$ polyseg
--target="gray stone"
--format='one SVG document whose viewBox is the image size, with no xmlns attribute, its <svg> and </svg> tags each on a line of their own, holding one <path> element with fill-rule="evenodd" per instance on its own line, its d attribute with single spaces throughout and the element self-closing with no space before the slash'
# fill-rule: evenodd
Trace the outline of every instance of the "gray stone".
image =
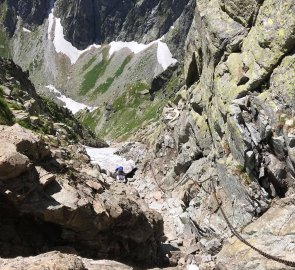
<svg viewBox="0 0 295 270">
<path fill-rule="evenodd" d="M 275 153 L 280 159 L 284 159 L 287 151 L 285 143 L 284 136 L 272 136 L 271 139 L 271 143 Z"/>
<path fill-rule="evenodd" d="M 253 151 L 248 151 L 246 152 L 245 161 L 245 166 L 251 170 L 253 170 L 254 169 L 256 164 L 255 163 L 255 155 Z"/>
<path fill-rule="evenodd" d="M 252 140 L 256 146 L 261 142 L 261 138 L 259 133 L 257 129 L 256 130 L 256 126 L 252 123 L 246 123 L 246 125 L 250 133 Z"/>
<path fill-rule="evenodd" d="M 216 255 L 220 250 L 222 247 L 222 243 L 220 239 L 215 238 L 211 240 L 209 240 L 202 238 L 199 243 L 200 244 L 202 249 L 208 254 L 212 255 Z"/>
<path fill-rule="evenodd" d="M 255 13 L 257 12 L 258 7 L 258 3 L 254 0 L 242 1 L 244 0 L 235 0 L 237 1 L 231 0 L 220 0 L 220 4 L 222 9 L 230 16 L 236 21 L 242 24 L 243 26 L 247 27 L 251 25 L 252 24 L 255 17 Z"/>
<path fill-rule="evenodd" d="M 270 138 L 272 134 L 272 129 L 269 123 L 268 118 L 268 117 L 260 113 L 258 116 L 258 130 L 260 134 L 261 139 L 264 140 Z"/>
<path fill-rule="evenodd" d="M 244 229 L 242 234 L 243 238 L 250 242 L 254 246 L 265 252 L 282 259 L 291 260 L 295 249 L 293 232 L 294 220 L 294 215 L 290 215 L 294 210 L 294 205 L 289 203 L 294 199 L 290 198 L 288 199 L 284 199 L 274 206 L 258 219 Z M 229 269 L 233 270 L 244 269 L 266 269 L 280 270 L 283 269 L 291 269 L 293 268 L 271 260 L 270 266 L 267 258 L 263 257 L 255 251 L 242 243 L 235 237 L 233 237 L 226 242 L 223 248 L 217 257 L 218 266 L 222 269 Z"/>
<path fill-rule="evenodd" d="M 217 168 L 218 176 L 220 180 L 220 184 L 224 193 L 227 204 L 223 204 L 223 209 L 227 215 L 227 216 L 231 216 L 230 220 L 233 226 L 237 226 L 238 227 L 251 221 L 253 216 L 255 215 L 255 210 L 252 206 L 253 203 L 249 197 L 246 187 L 241 184 L 238 176 L 231 174 L 223 164 L 218 164 Z M 233 216 L 232 208 L 234 208 L 234 214 Z M 250 208 L 253 211 L 249 211 Z"/>
<path fill-rule="evenodd" d="M 8 96 L 12 95 L 11 94 L 11 89 L 9 89 L 9 88 L 5 86 L 1 86 L 1 90 L 2 89 L 4 94 Z"/>
<path fill-rule="evenodd" d="M 13 144 L 3 141 L 0 140 L 0 180 L 5 180 L 17 177 L 23 173 L 28 170 L 29 161 L 28 157 L 18 152 L 16 148 Z"/>
</svg>

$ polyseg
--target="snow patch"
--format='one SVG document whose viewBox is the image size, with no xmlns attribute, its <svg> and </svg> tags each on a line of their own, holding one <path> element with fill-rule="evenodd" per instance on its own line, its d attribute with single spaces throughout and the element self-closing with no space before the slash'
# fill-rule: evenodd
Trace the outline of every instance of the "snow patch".
<svg viewBox="0 0 295 270">
<path fill-rule="evenodd" d="M 90 113 L 99 107 L 91 107 L 81 103 L 79 103 L 70 98 L 69 98 L 64 95 L 52 85 L 49 85 L 45 87 L 48 88 L 51 92 L 55 93 L 57 98 L 66 104 L 63 106 L 67 108 L 74 114 L 77 113 L 77 112 L 86 108 L 90 110 Z"/>
<path fill-rule="evenodd" d="M 187 270 L 199 270 L 199 267 L 197 265 L 191 264 L 192 265 L 188 265 L 186 269 Z"/>
<path fill-rule="evenodd" d="M 105 169 L 113 173 L 118 166 L 123 166 L 125 172 L 128 172 L 132 170 L 135 166 L 135 165 L 134 161 L 130 160 L 126 160 L 126 159 L 120 156 L 113 154 L 119 149 L 110 147 L 108 148 L 93 148 L 85 146 L 87 153 L 90 157 L 92 163 L 94 164 L 98 164 L 102 169 Z"/>
<path fill-rule="evenodd" d="M 87 51 L 91 50 L 93 48 L 97 49 L 101 47 L 100 45 L 93 44 L 84 50 L 80 50 L 73 46 L 70 42 L 65 39 L 64 34 L 63 28 L 61 24 L 61 19 L 59 18 L 54 17 L 53 13 L 53 9 L 52 11 L 49 15 L 48 36 L 49 39 L 53 41 L 54 46 L 57 53 L 61 53 L 67 56 L 70 60 L 72 65 L 76 63 L 80 56 Z M 54 35 L 52 35 L 53 30 L 54 31 Z"/>
<path fill-rule="evenodd" d="M 115 41 L 114 41 L 109 44 L 110 45 L 109 56 L 110 56 L 116 52 L 122 50 L 120 49 L 126 48 L 130 49 L 132 52 L 136 54 L 148 48 L 151 45 L 140 44 L 134 41 L 129 42 Z"/>
<path fill-rule="evenodd" d="M 170 65 L 177 63 L 177 60 L 173 58 L 172 54 L 169 49 L 167 44 L 159 40 L 158 42 L 157 40 L 158 45 L 157 52 L 157 57 L 158 61 L 162 66 L 165 71 Z"/>
<path fill-rule="evenodd" d="M 31 33 L 32 32 L 28 29 L 24 27 L 23 28 L 23 32 Z"/>
<path fill-rule="evenodd" d="M 48 24 L 48 36 L 49 40 L 53 40 L 52 36 L 51 34 L 54 22 L 55 19 L 53 13 L 53 9 L 49 15 L 48 20 L 49 21 Z"/>
<path fill-rule="evenodd" d="M 170 65 L 177 63 L 177 60 L 173 58 L 172 54 L 169 49 L 167 44 L 161 41 L 163 38 L 162 36 L 160 39 L 152 42 L 148 44 L 141 44 L 134 41 L 130 42 L 115 41 L 110 43 L 109 57 L 116 52 L 122 50 L 120 49 L 126 48 L 130 49 L 133 53 L 137 54 L 145 50 L 151 46 L 155 44 L 157 44 L 157 58 L 159 63 L 165 71 Z"/>
</svg>

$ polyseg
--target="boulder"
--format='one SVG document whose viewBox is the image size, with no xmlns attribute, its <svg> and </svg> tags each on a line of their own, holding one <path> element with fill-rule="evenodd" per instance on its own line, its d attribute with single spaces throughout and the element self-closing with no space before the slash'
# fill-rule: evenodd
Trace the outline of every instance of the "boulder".
<svg viewBox="0 0 295 270">
<path fill-rule="evenodd" d="M 2 143 L 0 143 L 0 180 L 4 180 L 14 178 L 20 175 L 26 171 L 28 170 L 28 166 L 30 162 L 29 158 L 21 153 L 17 152 L 16 146 L 11 143 L 2 141 Z"/>
<path fill-rule="evenodd" d="M 133 270 L 134 268 L 130 266 L 125 265 L 125 264 L 114 261 L 106 260 L 91 260 L 83 258 L 82 259 L 82 260 L 87 270 Z"/>
<path fill-rule="evenodd" d="M 87 269 L 84 265 L 82 261 L 79 257 L 72 255 L 63 254 L 58 252 L 51 252 L 47 253 L 34 257 L 29 257 L 25 258 L 21 257 L 18 257 L 14 259 L 0 259 L 0 268 L 3 270 L 21 269 L 34 270 L 85 270 Z"/>
<path fill-rule="evenodd" d="M 16 146 L 17 151 L 25 155 L 32 160 L 41 160 L 45 158 L 50 156 L 50 152 L 48 148 L 43 141 L 32 132 L 27 129 L 25 129 L 19 125 L 17 124 L 10 127 L 6 126 L 0 126 L 0 141 L 5 142 L 10 142 Z"/>
<path fill-rule="evenodd" d="M 54 251 L 46 253 L 33 257 L 19 257 L 12 259 L 0 259 L 0 266 L 2 270 L 20 269 L 24 268 L 30 270 L 131 270 L 134 268 L 115 261 L 107 260 L 93 260 L 84 258 L 74 255 L 66 254 Z"/>
</svg>

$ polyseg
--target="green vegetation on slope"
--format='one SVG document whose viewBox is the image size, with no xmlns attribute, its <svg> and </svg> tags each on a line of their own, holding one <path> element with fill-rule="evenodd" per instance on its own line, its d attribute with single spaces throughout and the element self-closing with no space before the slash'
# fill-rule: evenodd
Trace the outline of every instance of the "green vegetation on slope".
<svg viewBox="0 0 295 270">
<path fill-rule="evenodd" d="M 98 77 L 104 73 L 108 63 L 108 61 L 104 60 L 104 59 L 96 65 L 89 71 L 85 74 L 84 79 L 84 80 L 82 83 L 80 90 L 80 95 L 83 95 L 90 91 L 95 85 Z"/>
<path fill-rule="evenodd" d="M 10 125 L 14 123 L 14 117 L 7 103 L 4 99 L 3 96 L 3 91 L 1 87 L 0 90 L 0 124 L 5 125 Z"/>
<path fill-rule="evenodd" d="M 139 129 L 142 125 L 158 118 L 158 111 L 162 104 L 159 100 L 154 102 L 150 101 L 150 95 L 143 93 L 150 87 L 145 81 L 140 81 L 129 85 L 122 95 L 117 98 L 113 103 L 109 118 L 104 124 L 103 129 L 101 129 L 96 133 L 101 137 L 115 139 L 125 139 L 134 132 Z M 95 111 L 87 114 L 81 117 L 81 122 L 95 132 L 98 123 L 102 120 L 103 114 L 100 110 L 95 110 Z"/>
<path fill-rule="evenodd" d="M 101 111 L 98 109 L 97 109 L 92 112 L 86 114 L 82 121 L 83 124 L 87 127 L 93 132 L 95 133 L 95 131 L 96 125 L 98 121 L 102 116 Z"/>
<path fill-rule="evenodd" d="M 84 79 L 81 86 L 80 91 L 80 95 L 84 95 L 90 91 L 95 85 L 98 77 L 102 76 L 111 60 L 111 58 L 109 59 L 107 59 L 107 57 L 109 49 L 107 48 L 108 49 L 103 49 L 102 54 L 103 52 L 103 59 L 91 69 L 84 75 Z M 92 58 L 86 65 L 86 68 L 88 64 L 90 66 L 94 61 L 91 64 Z M 85 66 L 83 67 L 84 69 L 85 67 Z"/>
<path fill-rule="evenodd" d="M 140 81 L 128 85 L 124 90 L 121 95 L 116 98 L 111 104 L 106 104 L 106 108 L 88 113 L 84 113 L 79 116 L 80 121 L 98 135 L 99 137 L 104 138 L 118 140 L 124 140 L 126 139 L 141 127 L 157 120 L 161 114 L 162 109 L 169 100 L 175 99 L 175 95 L 179 90 L 183 84 L 181 77 L 174 74 L 167 82 L 160 91 L 154 93 L 153 101 L 151 101 L 151 96 L 149 92 L 151 85 L 144 81 Z M 118 70 L 116 74 L 120 74 L 126 65 L 122 65 Z"/>
<path fill-rule="evenodd" d="M 6 33 L 4 33 L 6 32 L 0 29 L 0 57 L 8 58 L 10 57 L 10 53 L 9 46 L 8 37 Z"/>
<path fill-rule="evenodd" d="M 150 102 L 150 95 L 143 95 L 143 91 L 149 87 L 146 82 L 140 81 L 139 82 L 129 85 L 123 94 L 114 101 L 113 104 L 114 113 L 110 117 L 105 126 L 104 129 L 99 132 L 100 136 L 104 137 L 106 136 L 115 139 L 119 138 L 124 139 L 140 128 L 144 123 L 153 120 L 157 119 L 158 114 L 157 112 L 161 104 L 159 101 Z"/>
<path fill-rule="evenodd" d="M 82 70 L 85 71 L 93 64 L 96 59 L 96 58 L 94 55 L 87 63 L 83 65 Z"/>
<path fill-rule="evenodd" d="M 9 41 L 7 34 L 4 29 L 3 27 L 5 18 L 6 16 L 7 5 L 6 0 L 5 1 L 1 1 L 0 18 L 0 57 L 9 58 L 10 56 L 9 44 L 8 39 Z"/>
<path fill-rule="evenodd" d="M 118 69 L 115 73 L 116 74 L 112 77 L 107 78 L 106 82 L 105 82 L 97 87 L 94 93 L 96 96 L 100 93 L 103 93 L 107 91 L 117 77 L 118 77 L 123 73 L 124 69 L 128 63 L 129 63 L 132 58 L 132 55 L 130 55 L 126 57 L 126 58 Z"/>
</svg>

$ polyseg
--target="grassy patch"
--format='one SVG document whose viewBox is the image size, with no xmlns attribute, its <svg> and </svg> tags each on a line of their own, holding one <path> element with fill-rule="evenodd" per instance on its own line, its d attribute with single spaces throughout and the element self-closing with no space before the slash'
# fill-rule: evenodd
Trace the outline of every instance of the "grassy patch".
<svg viewBox="0 0 295 270">
<path fill-rule="evenodd" d="M 8 58 L 10 57 L 9 42 L 8 34 L 6 32 L 3 26 L 4 24 L 5 18 L 7 14 L 7 2 L 6 0 L 4 1 L 0 1 L 2 2 L 0 12 L 0 57 Z"/>
<path fill-rule="evenodd" d="M 94 95 L 98 95 L 100 93 L 105 93 L 109 88 L 117 77 L 119 77 L 123 72 L 126 66 L 130 61 L 132 57 L 132 55 L 130 55 L 126 57 L 126 58 L 118 69 L 115 73 L 116 74 L 112 77 L 107 78 L 106 82 L 98 86 L 94 93 Z"/>
<path fill-rule="evenodd" d="M 109 88 L 115 79 L 114 77 L 110 77 L 106 80 L 107 81 L 97 87 L 94 93 L 95 96 L 99 94 L 100 93 L 105 93 Z"/>
<path fill-rule="evenodd" d="M 23 106 L 17 103 L 13 102 L 14 103 L 8 103 L 8 107 L 11 109 L 16 110 L 22 110 L 23 108 Z"/>
<path fill-rule="evenodd" d="M 111 58 L 109 59 L 107 59 L 107 54 L 109 49 L 104 49 L 102 53 L 103 53 L 103 59 L 91 69 L 84 75 L 84 79 L 81 86 L 80 91 L 80 95 L 83 95 L 89 92 L 95 85 L 98 77 L 102 76 L 111 60 Z"/>
<path fill-rule="evenodd" d="M 89 62 L 85 64 L 82 68 L 83 71 L 85 71 L 93 64 L 96 59 L 96 57 L 94 56 L 88 61 Z"/>
<path fill-rule="evenodd" d="M 3 97 L 3 93 L 1 87 L 0 89 L 0 124 L 5 125 L 12 125 L 14 122 L 14 117 L 7 103 Z"/>
<path fill-rule="evenodd" d="M 114 139 L 125 139 L 142 126 L 145 122 L 147 123 L 153 120 L 157 119 L 159 107 L 161 106 L 161 102 L 157 101 L 151 102 L 149 96 L 150 95 L 142 95 L 141 92 L 149 87 L 147 83 L 143 81 L 139 81 L 139 82 L 129 85 L 122 95 L 116 99 L 113 103 L 113 109 L 114 111 L 105 125 L 103 130 L 99 134 L 100 136 L 107 137 Z"/>
<path fill-rule="evenodd" d="M 89 71 L 85 74 L 80 91 L 80 95 L 83 95 L 90 91 L 95 85 L 98 77 L 104 74 L 105 71 L 108 63 L 108 61 L 104 60 L 104 59 L 96 65 Z"/>
<path fill-rule="evenodd" d="M 128 55 L 123 62 L 117 71 L 116 70 L 115 77 L 119 77 L 123 72 L 127 64 L 131 61 L 132 57 L 132 55 Z"/>
<path fill-rule="evenodd" d="M 96 109 L 96 110 L 90 113 L 87 113 L 81 120 L 82 124 L 89 128 L 91 131 L 95 133 L 95 129 L 97 124 L 97 122 L 100 118 L 101 117 L 101 113 L 99 109 Z"/>
<path fill-rule="evenodd" d="M 7 34 L 4 32 L 6 31 L 0 30 L 0 57 L 7 58 L 11 57 L 10 56 L 9 43 L 8 39 L 9 41 Z"/>
</svg>

